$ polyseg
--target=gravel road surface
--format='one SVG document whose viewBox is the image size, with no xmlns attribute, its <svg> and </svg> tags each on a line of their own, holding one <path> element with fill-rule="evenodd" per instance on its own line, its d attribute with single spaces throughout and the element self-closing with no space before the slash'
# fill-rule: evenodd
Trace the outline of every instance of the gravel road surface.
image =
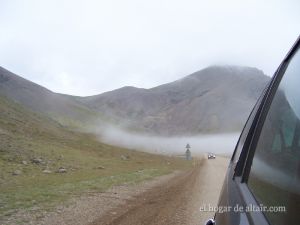
<svg viewBox="0 0 300 225">
<path fill-rule="evenodd" d="M 214 212 L 200 212 L 199 208 L 204 205 L 216 206 L 228 163 L 228 158 L 218 157 L 215 159 L 208 160 L 206 159 L 198 160 L 194 168 L 190 171 L 176 175 L 171 179 L 167 179 L 166 181 L 162 181 L 158 184 L 144 192 L 138 194 L 104 214 L 88 225 L 178 225 L 193 225 L 204 224 L 205 221 L 213 216 Z"/>
</svg>

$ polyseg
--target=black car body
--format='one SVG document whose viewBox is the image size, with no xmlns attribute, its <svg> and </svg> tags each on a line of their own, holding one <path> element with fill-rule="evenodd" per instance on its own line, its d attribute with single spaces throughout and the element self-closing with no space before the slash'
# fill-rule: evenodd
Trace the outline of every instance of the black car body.
<svg viewBox="0 0 300 225">
<path fill-rule="evenodd" d="M 300 48 L 300 36 L 277 70 L 253 109 L 241 134 L 230 162 L 219 200 L 218 209 L 232 207 L 227 212 L 217 211 L 214 219 L 207 224 L 226 225 L 296 225 L 300 224 Z"/>
</svg>

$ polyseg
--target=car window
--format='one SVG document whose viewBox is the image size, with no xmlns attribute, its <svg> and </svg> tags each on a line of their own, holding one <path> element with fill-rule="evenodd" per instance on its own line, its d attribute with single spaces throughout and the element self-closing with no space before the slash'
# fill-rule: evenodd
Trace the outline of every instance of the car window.
<svg viewBox="0 0 300 225">
<path fill-rule="evenodd" d="M 255 116 L 259 107 L 262 97 L 261 95 L 260 97 L 250 114 L 250 116 L 249 116 L 245 126 L 244 127 L 238 142 L 232 159 L 233 162 L 236 163 L 238 162 L 240 155 L 247 137 L 252 124 Z"/>
<path fill-rule="evenodd" d="M 249 188 L 260 205 L 266 206 L 264 213 L 269 222 L 274 225 L 291 224 L 299 224 L 300 218 L 300 142 L 300 99 L 300 54 L 298 50 L 290 62 L 280 83 L 272 102 L 264 123 L 256 148 L 248 180 L 248 184 Z M 284 212 L 273 212 L 275 209 Z"/>
</svg>

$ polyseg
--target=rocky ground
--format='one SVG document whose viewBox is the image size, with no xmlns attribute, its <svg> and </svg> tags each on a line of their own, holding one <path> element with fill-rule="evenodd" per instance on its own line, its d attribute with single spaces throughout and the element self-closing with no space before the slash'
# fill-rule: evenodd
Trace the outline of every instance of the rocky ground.
<svg viewBox="0 0 300 225">
<path fill-rule="evenodd" d="M 149 224 L 154 225 L 184 224 L 188 225 L 203 224 L 205 220 L 213 216 L 213 212 L 200 212 L 199 208 L 205 204 L 216 205 L 228 162 L 228 158 L 218 157 L 214 160 L 201 159 L 195 162 L 193 169 L 186 172 L 177 172 L 134 185 L 124 185 L 114 187 L 103 193 L 90 193 L 80 197 L 74 198 L 65 205 L 57 207 L 52 213 L 46 212 L 20 213 L 12 220 L 4 222 L 2 224 L 13 224 L 66 225 L 143 225 Z"/>
</svg>

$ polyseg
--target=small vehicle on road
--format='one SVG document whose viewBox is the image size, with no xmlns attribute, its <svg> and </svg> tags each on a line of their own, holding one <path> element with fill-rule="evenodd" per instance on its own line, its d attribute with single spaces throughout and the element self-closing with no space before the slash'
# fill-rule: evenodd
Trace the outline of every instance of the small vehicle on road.
<svg viewBox="0 0 300 225">
<path fill-rule="evenodd" d="M 216 155 L 212 153 L 208 153 L 208 159 L 215 159 L 216 157 Z"/>
<path fill-rule="evenodd" d="M 277 70 L 262 94 L 251 113 L 244 127 L 231 159 L 221 193 L 217 209 L 214 218 L 208 221 L 207 225 L 300 225 L 300 36 Z M 222 210 L 225 206 L 227 210 Z"/>
</svg>

